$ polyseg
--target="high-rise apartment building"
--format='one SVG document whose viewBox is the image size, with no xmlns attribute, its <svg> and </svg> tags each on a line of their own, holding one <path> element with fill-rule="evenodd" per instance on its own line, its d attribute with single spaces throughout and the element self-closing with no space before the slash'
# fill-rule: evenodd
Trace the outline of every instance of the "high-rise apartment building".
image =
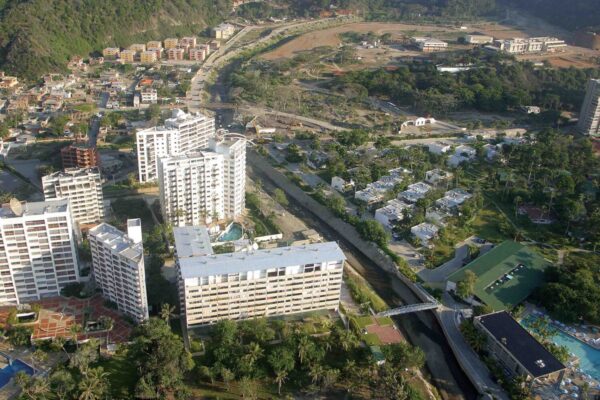
<svg viewBox="0 0 600 400">
<path fill-rule="evenodd" d="M 246 163 L 246 139 L 234 134 L 227 134 L 218 138 L 214 138 L 210 140 L 209 148 L 216 153 L 223 155 L 223 163 L 224 179 L 223 186 L 224 194 L 223 198 L 225 216 L 232 219 L 237 217 L 243 213 L 245 206 Z"/>
<path fill-rule="evenodd" d="M 204 224 L 223 219 L 225 215 L 224 208 L 224 163 L 223 156 L 214 152 L 198 151 L 170 157 L 162 158 L 159 163 L 158 177 L 162 212 L 165 219 L 176 226 Z"/>
<path fill-rule="evenodd" d="M 586 94 L 580 114 L 578 125 L 578 128 L 582 134 L 596 137 L 600 137 L 600 79 L 591 79 L 587 85 Z"/>
<path fill-rule="evenodd" d="M 320 310 L 338 310 L 345 257 L 338 245 L 334 242 L 223 254 L 212 254 L 204 255 L 188 248 L 193 245 L 198 250 L 206 247 L 194 243 L 203 239 L 194 231 L 196 227 L 174 228 L 175 236 L 181 305 L 187 327 L 192 328 L 216 322 L 225 319 L 242 319 L 260 317 L 276 316 Z"/>
<path fill-rule="evenodd" d="M 193 114 L 188 114 L 180 110 L 173 110 L 172 118 L 167 119 L 164 126 L 142 130 L 137 133 L 137 146 L 139 182 L 149 182 L 157 180 L 158 161 L 161 157 L 177 155 L 192 151 L 203 149 L 208 146 L 209 139 L 215 135 L 214 119 L 208 117 L 199 113 Z"/>
<path fill-rule="evenodd" d="M 62 199 L 68 199 L 70 202 L 71 212 L 74 220 L 80 224 L 89 224 L 101 221 L 105 217 L 104 208 L 101 176 L 97 168 L 82 169 L 74 168 L 70 168 L 63 171 L 53 173 L 42 178 L 42 183 L 45 200 Z"/>
<path fill-rule="evenodd" d="M 108 224 L 102 223 L 89 231 L 89 238 L 92 257 L 92 271 L 95 282 L 102 291 L 104 297 L 115 303 L 120 311 L 130 316 L 139 323 L 148 318 L 148 309 L 145 276 L 144 254 L 142 240 L 141 219 L 129 219 L 127 223 L 127 234 Z"/>
<path fill-rule="evenodd" d="M 0 304 L 19 304 L 59 295 L 64 285 L 79 281 L 79 275 L 74 228 L 68 200 L 64 199 L 44 202 L 22 203 L 15 199 L 4 205 L 0 208 Z"/>
</svg>

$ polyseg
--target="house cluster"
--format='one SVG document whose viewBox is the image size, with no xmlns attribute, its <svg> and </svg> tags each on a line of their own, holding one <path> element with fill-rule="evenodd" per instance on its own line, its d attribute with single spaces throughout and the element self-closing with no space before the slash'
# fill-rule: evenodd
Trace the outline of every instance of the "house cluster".
<svg viewBox="0 0 600 400">
<path fill-rule="evenodd" d="M 215 39 L 205 43 L 199 43 L 198 38 L 194 36 L 190 36 L 179 38 L 167 38 L 162 41 L 150 41 L 146 43 L 135 43 L 124 49 L 116 47 L 108 47 L 103 49 L 102 53 L 104 60 L 114 60 L 126 64 L 137 63 L 146 64 L 150 64 L 158 62 L 162 60 L 175 61 L 188 60 L 193 61 L 202 62 L 208 57 L 210 53 L 219 49 L 222 40 L 227 40 L 234 34 L 236 29 L 234 25 L 228 24 L 221 24 L 211 30 L 212 34 Z"/>
<path fill-rule="evenodd" d="M 369 184 L 362 190 L 358 191 L 354 194 L 355 199 L 362 201 L 369 205 L 377 203 L 382 201 L 387 193 L 392 190 L 395 186 L 403 181 L 407 175 L 408 175 L 412 172 L 403 168 L 398 168 L 388 171 L 388 175 L 382 177 L 377 181 Z"/>
</svg>

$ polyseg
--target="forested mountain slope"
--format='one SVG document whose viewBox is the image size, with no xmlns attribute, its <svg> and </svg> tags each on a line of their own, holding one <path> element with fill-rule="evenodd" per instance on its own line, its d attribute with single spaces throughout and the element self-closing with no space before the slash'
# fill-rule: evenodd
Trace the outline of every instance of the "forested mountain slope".
<svg viewBox="0 0 600 400">
<path fill-rule="evenodd" d="M 500 0 L 503 2 L 530 12 L 534 15 L 544 19 L 558 26 L 571 30 L 576 30 L 586 28 L 600 29 L 600 0 L 504 0 Z"/>
<path fill-rule="evenodd" d="M 231 0 L 0 0 L 0 68 L 23 77 L 34 78 L 47 71 L 63 69 L 70 56 L 74 54 L 86 55 L 93 50 L 98 50 L 108 45 L 129 45 L 133 38 L 140 39 L 160 38 L 168 34 L 197 32 L 222 20 L 231 11 Z"/>
</svg>

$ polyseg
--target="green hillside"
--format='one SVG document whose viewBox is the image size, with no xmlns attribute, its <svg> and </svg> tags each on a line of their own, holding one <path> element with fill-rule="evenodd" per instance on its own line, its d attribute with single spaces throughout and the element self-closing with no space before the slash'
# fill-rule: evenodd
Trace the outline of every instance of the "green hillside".
<svg viewBox="0 0 600 400">
<path fill-rule="evenodd" d="M 144 40 L 161 38 L 166 35 L 197 33 L 222 20 L 231 11 L 231 0 L 29 0 L 0 0 L 0 68 L 23 77 L 34 79 L 44 72 L 63 69 L 70 56 L 76 54 L 84 56 L 107 45 L 125 46 L 136 40 Z"/>
</svg>

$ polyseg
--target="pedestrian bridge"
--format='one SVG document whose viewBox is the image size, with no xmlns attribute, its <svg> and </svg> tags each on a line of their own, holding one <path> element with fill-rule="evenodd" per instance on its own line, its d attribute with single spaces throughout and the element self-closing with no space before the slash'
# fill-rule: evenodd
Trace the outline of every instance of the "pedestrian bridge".
<svg viewBox="0 0 600 400">
<path fill-rule="evenodd" d="M 431 302 L 429 303 L 424 303 L 412 304 L 392 309 L 381 312 L 375 315 L 381 317 L 388 316 L 392 316 L 406 314 L 414 312 L 436 309 L 440 304 L 436 302 Z"/>
</svg>

